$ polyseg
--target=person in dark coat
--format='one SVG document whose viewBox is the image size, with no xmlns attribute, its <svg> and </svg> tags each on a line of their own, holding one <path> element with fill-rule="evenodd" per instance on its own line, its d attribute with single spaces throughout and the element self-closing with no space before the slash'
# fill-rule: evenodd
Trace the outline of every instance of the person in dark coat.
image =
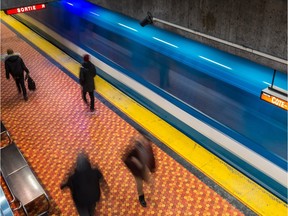
<svg viewBox="0 0 288 216">
<path fill-rule="evenodd" d="M 12 76 L 15 82 L 19 93 L 22 91 L 24 99 L 26 102 L 28 100 L 27 93 L 24 80 L 24 71 L 26 72 L 25 81 L 28 77 L 29 71 L 27 67 L 25 66 L 24 62 L 20 56 L 20 55 L 15 53 L 15 55 L 13 50 L 9 48 L 8 50 L 7 48 L 7 55 L 5 58 L 5 65 L 6 77 L 9 81 L 10 77 L 10 75 Z"/>
<path fill-rule="evenodd" d="M 94 216 L 95 214 L 96 202 L 100 201 L 101 194 L 100 185 L 100 181 L 105 181 L 102 174 L 98 168 L 92 168 L 88 156 L 84 153 L 80 153 L 77 157 L 75 172 L 70 176 L 66 182 L 61 184 L 60 188 L 62 189 L 66 187 L 70 188 L 73 200 L 80 216 Z"/>
<path fill-rule="evenodd" d="M 148 206 L 145 200 L 143 189 L 143 181 L 149 182 L 149 171 L 151 172 L 155 172 L 156 167 L 155 163 L 155 159 L 150 141 L 150 140 L 146 138 L 142 133 L 140 137 L 138 137 L 134 138 L 132 142 L 133 142 L 132 145 L 128 146 L 122 159 L 125 164 L 132 174 L 135 179 L 138 195 L 140 204 L 144 207 Z"/>
<path fill-rule="evenodd" d="M 94 104 L 94 93 L 95 87 L 94 78 L 96 75 L 96 69 L 94 65 L 90 61 L 90 56 L 87 54 L 86 53 L 83 57 L 84 62 L 82 64 L 80 70 L 80 83 L 82 87 L 82 98 L 85 103 L 88 104 L 86 97 L 87 92 L 89 93 L 90 99 L 90 111 L 93 112 L 95 111 Z"/>
</svg>

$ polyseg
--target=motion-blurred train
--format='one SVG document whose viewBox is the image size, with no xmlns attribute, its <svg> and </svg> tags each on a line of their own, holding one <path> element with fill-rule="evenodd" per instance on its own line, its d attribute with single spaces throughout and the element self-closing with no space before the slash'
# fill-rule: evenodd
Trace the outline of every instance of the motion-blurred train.
<svg viewBox="0 0 288 216">
<path fill-rule="evenodd" d="M 173 33 L 163 30 L 152 25 L 141 27 L 139 21 L 82 0 L 61 0 L 63 1 L 50 2 L 45 10 L 13 15 L 18 19 L 72 56 L 80 62 L 84 53 L 89 53 L 93 56 L 92 61 L 98 66 L 98 75 L 155 113 L 160 117 L 252 179 L 286 202 L 287 194 L 287 111 L 259 98 L 263 89 L 271 86 L 274 70 L 188 39 Z M 272 84 L 287 94 L 287 74 L 277 71 Z"/>
</svg>

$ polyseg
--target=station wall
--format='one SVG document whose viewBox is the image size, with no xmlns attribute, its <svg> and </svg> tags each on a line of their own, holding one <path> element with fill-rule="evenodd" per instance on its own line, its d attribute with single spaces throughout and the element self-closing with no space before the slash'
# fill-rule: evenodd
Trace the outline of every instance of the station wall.
<svg viewBox="0 0 288 216">
<path fill-rule="evenodd" d="M 88 0 L 91 2 L 111 10 L 121 13 L 139 20 L 139 21 L 146 17 L 148 10 L 152 13 L 153 17 L 190 29 L 215 37 L 259 51 L 283 59 L 287 60 L 287 0 L 219 0 L 155 0 L 116 0 Z M 283 72 L 287 72 L 287 65 L 260 56 L 209 40 L 199 36 L 156 22 L 155 25 L 184 36 L 201 42 L 236 55 L 249 59 L 253 61 Z"/>
</svg>

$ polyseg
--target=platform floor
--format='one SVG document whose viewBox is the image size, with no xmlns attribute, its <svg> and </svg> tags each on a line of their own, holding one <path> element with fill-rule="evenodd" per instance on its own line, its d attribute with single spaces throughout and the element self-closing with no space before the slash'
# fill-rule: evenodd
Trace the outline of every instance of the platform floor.
<svg viewBox="0 0 288 216">
<path fill-rule="evenodd" d="M 20 53 L 37 85 L 37 90 L 34 92 L 28 91 L 29 100 L 25 102 L 21 94 L 18 94 L 15 84 L 12 79 L 6 81 L 3 62 L 1 64 L 1 119 L 11 134 L 13 139 L 24 155 L 44 187 L 51 200 L 51 208 L 50 215 L 77 215 L 69 190 L 60 190 L 60 185 L 74 165 L 77 154 L 82 150 L 87 151 L 93 164 L 98 164 L 110 188 L 108 195 L 104 192 L 102 199 L 96 206 L 96 215 L 180 215 L 257 215 L 252 210 L 221 187 L 173 151 L 152 134 L 153 145 L 157 166 L 157 170 L 153 177 L 153 184 L 145 184 L 144 189 L 148 207 L 144 208 L 139 205 L 135 184 L 133 178 L 121 160 L 121 156 L 131 137 L 137 135 L 136 128 L 142 126 L 122 112 L 99 94 L 96 94 L 96 114 L 89 114 L 88 108 L 81 100 L 80 86 L 67 71 L 45 54 L 22 38 L 1 22 L 1 54 L 5 53 L 7 48 L 11 48 Z M 5 183 L 0 181 L 9 199 L 10 199 Z M 113 90 L 110 97 L 118 97 Z M 284 215 L 282 211 L 274 215 Z M 15 212 L 15 215 L 22 215 L 21 212 Z M 102 92 L 98 88 L 96 92 Z M 2 145 L 5 140 L 1 140 Z M 280 202 L 281 206 L 285 205 Z"/>
</svg>

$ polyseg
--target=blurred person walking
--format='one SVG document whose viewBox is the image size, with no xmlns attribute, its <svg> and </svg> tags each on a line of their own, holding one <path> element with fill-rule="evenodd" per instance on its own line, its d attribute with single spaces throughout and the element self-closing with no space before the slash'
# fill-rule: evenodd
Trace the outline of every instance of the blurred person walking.
<svg viewBox="0 0 288 216">
<path fill-rule="evenodd" d="M 83 57 L 83 61 L 84 61 L 81 66 L 80 71 L 79 81 L 81 86 L 82 86 L 82 98 L 86 105 L 87 104 L 88 106 L 88 102 L 86 97 L 87 93 L 89 94 L 90 98 L 90 111 L 93 112 L 95 111 L 94 104 L 95 103 L 94 96 L 95 85 L 94 78 L 96 75 L 96 69 L 93 63 L 90 62 L 90 56 L 87 54 L 86 53 Z"/>
<path fill-rule="evenodd" d="M 4 60 L 5 61 L 5 65 L 6 77 L 9 81 L 10 77 L 10 75 L 12 76 L 16 84 L 19 94 L 20 94 L 22 90 L 24 100 L 26 101 L 28 100 L 27 91 L 25 86 L 24 77 L 24 70 L 26 73 L 25 80 L 27 79 L 29 75 L 29 71 L 25 64 L 24 63 L 23 59 L 21 58 L 19 53 L 14 53 L 14 52 L 11 48 L 7 49 L 7 55 Z"/>
<path fill-rule="evenodd" d="M 143 182 L 149 182 L 150 180 L 149 171 L 154 173 L 156 169 L 155 160 L 152 147 L 149 139 L 143 135 L 143 133 L 139 132 L 141 133 L 141 137 L 135 137 L 132 139 L 132 143 L 129 145 L 124 154 L 122 159 L 125 164 L 132 174 L 135 180 L 138 194 L 139 201 L 141 205 L 141 206 L 146 207 L 147 205 L 144 194 L 143 187 Z"/>
<path fill-rule="evenodd" d="M 69 175 L 68 180 L 61 184 L 59 188 L 64 189 L 66 186 L 70 189 L 74 203 L 80 216 L 94 216 L 95 214 L 96 203 L 99 202 L 101 196 L 100 183 L 104 183 L 108 186 L 101 172 L 98 168 L 92 168 L 89 160 L 87 155 L 83 152 L 77 155 L 76 167 L 74 173 Z"/>
</svg>

